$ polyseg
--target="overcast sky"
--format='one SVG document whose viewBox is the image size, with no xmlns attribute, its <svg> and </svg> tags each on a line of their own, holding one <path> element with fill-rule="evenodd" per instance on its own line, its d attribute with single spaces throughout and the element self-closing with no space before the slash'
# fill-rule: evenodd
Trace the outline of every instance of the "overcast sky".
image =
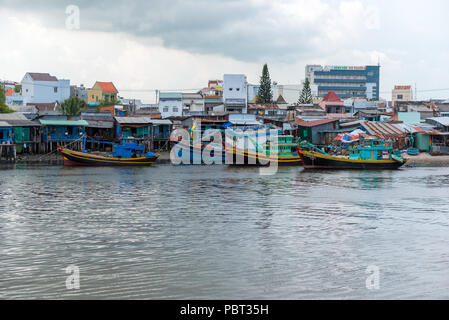
<svg viewBox="0 0 449 320">
<path fill-rule="evenodd" d="M 449 5 L 448 0 L 351 0 L 347 1 L 317 0 L 278 1 L 266 0 L 227 1 L 199 0 L 81 1 L 48 0 L 44 1 L 0 0 L 0 62 L 0 79 L 20 81 L 26 72 L 48 72 L 60 78 L 69 78 L 72 84 L 82 84 L 91 88 L 95 81 L 114 81 L 122 96 L 140 98 L 153 103 L 153 94 L 150 90 L 198 89 L 206 86 L 209 79 L 222 79 L 223 73 L 245 73 L 250 83 L 257 83 L 264 63 L 268 63 L 272 79 L 282 84 L 295 84 L 304 79 L 305 64 L 354 65 L 381 64 L 381 97 L 391 99 L 391 88 L 396 84 L 418 84 L 418 98 L 449 98 L 449 91 L 427 91 L 449 88 L 449 20 L 447 16 Z M 78 30 L 74 11 L 67 10 L 68 5 L 77 5 L 80 15 Z"/>
</svg>

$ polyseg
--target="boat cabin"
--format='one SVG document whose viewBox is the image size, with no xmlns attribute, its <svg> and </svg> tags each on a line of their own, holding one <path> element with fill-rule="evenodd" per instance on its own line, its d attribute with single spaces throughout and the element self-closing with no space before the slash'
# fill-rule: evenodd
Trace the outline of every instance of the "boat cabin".
<svg viewBox="0 0 449 320">
<path fill-rule="evenodd" d="M 374 160 L 372 161 L 381 160 L 392 160 L 393 154 L 393 141 L 377 140 L 371 139 L 373 140 L 365 140 L 362 144 L 352 148 L 349 148 L 350 153 L 349 158 L 355 160 Z"/>
<path fill-rule="evenodd" d="M 128 140 L 124 139 L 121 144 L 114 144 L 113 146 L 113 150 L 112 150 L 114 158 L 136 158 L 145 156 L 145 148 L 143 145 L 139 145 L 131 139 Z"/>
</svg>

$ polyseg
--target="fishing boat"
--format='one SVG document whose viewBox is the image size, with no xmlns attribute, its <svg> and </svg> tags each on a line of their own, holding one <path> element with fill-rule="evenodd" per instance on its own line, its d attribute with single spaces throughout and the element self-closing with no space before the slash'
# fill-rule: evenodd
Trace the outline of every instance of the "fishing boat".
<svg viewBox="0 0 449 320">
<path fill-rule="evenodd" d="M 376 140 L 367 140 L 362 144 L 348 149 L 350 153 L 349 156 L 341 156 L 331 155 L 311 144 L 306 142 L 299 143 L 298 151 L 305 169 L 372 169 L 376 170 L 387 169 L 398 169 L 407 163 L 408 160 L 401 157 L 399 153 L 394 151 L 392 141 Z"/>
<path fill-rule="evenodd" d="M 95 154 L 85 152 L 85 146 L 83 152 L 80 152 L 68 149 L 58 145 L 58 149 L 66 166 L 86 165 L 95 166 L 147 166 L 153 164 L 161 155 L 150 152 L 145 152 L 144 146 L 138 144 L 130 141 L 122 141 L 122 143 L 112 143 L 112 154 L 106 155 L 93 155 Z"/>
<path fill-rule="evenodd" d="M 189 130 L 188 137 L 183 137 L 183 140 L 174 143 L 171 152 L 171 159 L 174 164 L 194 165 L 209 164 L 225 164 L 225 151 L 223 145 L 223 138 L 226 127 L 227 121 L 223 120 L 195 120 L 192 126 Z M 220 135 L 220 142 L 214 142 L 216 133 Z"/>
<path fill-rule="evenodd" d="M 227 164 L 241 166 L 265 166 L 275 164 L 279 166 L 297 166 L 302 164 L 301 159 L 297 150 L 298 144 L 293 136 L 279 134 L 279 132 L 275 136 L 263 132 L 261 137 L 257 135 L 260 133 L 246 133 L 242 135 L 226 136 L 226 150 Z"/>
</svg>

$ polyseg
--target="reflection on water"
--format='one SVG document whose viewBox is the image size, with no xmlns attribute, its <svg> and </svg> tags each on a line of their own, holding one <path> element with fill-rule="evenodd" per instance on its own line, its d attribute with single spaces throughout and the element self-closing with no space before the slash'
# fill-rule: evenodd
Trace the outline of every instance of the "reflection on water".
<svg viewBox="0 0 449 320">
<path fill-rule="evenodd" d="M 362 299 L 393 298 L 449 298 L 449 241 L 448 168 L 419 168 L 396 171 L 330 171 L 304 172 L 297 168 L 280 168 L 276 176 L 260 176 L 258 168 L 245 168 L 160 165 L 148 168 L 66 168 L 58 166 L 20 166 L 14 170 L 4 167 L 0 170 L 0 298 L 95 298 L 118 299 L 271 299 L 358 298 Z M 65 267 L 76 264 L 80 269 L 81 290 L 67 291 Z M 376 291 L 366 290 L 367 267 L 373 265 L 380 267 L 380 289 Z"/>
</svg>

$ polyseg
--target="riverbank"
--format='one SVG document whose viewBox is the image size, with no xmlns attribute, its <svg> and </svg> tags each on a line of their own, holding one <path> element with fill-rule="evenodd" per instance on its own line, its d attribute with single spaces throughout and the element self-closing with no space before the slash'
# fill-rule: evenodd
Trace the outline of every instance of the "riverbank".
<svg viewBox="0 0 449 320">
<path fill-rule="evenodd" d="M 426 153 L 422 153 L 417 156 L 404 155 L 403 157 L 409 159 L 407 166 L 410 167 L 449 167 L 449 156 L 432 156 Z M 61 156 L 55 152 L 54 154 L 40 155 L 18 155 L 16 163 L 57 163 L 62 162 Z M 170 152 L 159 152 L 160 156 L 157 162 L 165 164 L 171 163 L 170 158 Z"/>
<path fill-rule="evenodd" d="M 433 156 L 427 153 L 420 153 L 419 155 L 415 156 L 406 155 L 403 157 L 409 159 L 407 166 L 412 167 L 449 167 L 449 156 Z"/>
</svg>

